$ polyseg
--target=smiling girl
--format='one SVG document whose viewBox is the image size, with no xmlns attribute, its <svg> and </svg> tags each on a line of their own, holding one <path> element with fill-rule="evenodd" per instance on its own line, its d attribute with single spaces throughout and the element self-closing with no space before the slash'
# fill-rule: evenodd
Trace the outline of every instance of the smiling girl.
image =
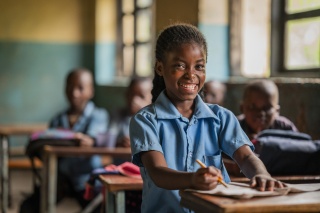
<svg viewBox="0 0 320 213">
<path fill-rule="evenodd" d="M 198 93 L 204 85 L 206 75 L 207 45 L 205 38 L 197 28 L 188 24 L 175 24 L 164 29 L 159 35 L 156 46 L 155 76 L 153 82 L 153 103 L 139 111 L 131 120 L 130 129 L 130 135 L 133 163 L 139 166 L 143 180 L 143 191 L 142 212 L 184 212 L 189 210 L 182 208 L 179 204 L 180 197 L 177 190 L 189 188 L 207 190 L 215 188 L 218 183 L 218 179 L 222 177 L 227 182 L 231 181 L 222 162 L 222 152 L 233 158 L 238 164 L 245 175 L 251 179 L 251 187 L 256 187 L 260 190 L 272 190 L 276 187 L 282 187 L 281 183 L 274 180 L 266 170 L 263 164 L 252 152 L 253 145 L 242 130 L 236 117 L 229 111 L 217 105 L 209 105 L 204 103 Z M 201 168 L 196 162 L 197 158 L 206 164 L 207 168 Z"/>
</svg>

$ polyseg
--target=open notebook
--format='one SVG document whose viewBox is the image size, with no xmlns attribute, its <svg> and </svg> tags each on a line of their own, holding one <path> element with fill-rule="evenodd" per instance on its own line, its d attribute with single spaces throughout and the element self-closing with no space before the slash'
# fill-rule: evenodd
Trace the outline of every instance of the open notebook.
<svg viewBox="0 0 320 213">
<path fill-rule="evenodd" d="M 306 184 L 286 184 L 286 188 L 276 188 L 275 191 L 266 191 L 262 192 L 252 188 L 250 188 L 248 184 L 232 182 L 230 182 L 227 188 L 222 185 L 218 185 L 215 189 L 211 190 L 198 190 L 188 189 L 185 191 L 192 191 L 200 193 L 211 194 L 215 195 L 231 197 L 241 199 L 248 199 L 254 197 L 274 196 L 285 195 L 289 193 L 293 193 L 306 192 L 316 191 L 320 190 L 320 183 Z"/>
</svg>

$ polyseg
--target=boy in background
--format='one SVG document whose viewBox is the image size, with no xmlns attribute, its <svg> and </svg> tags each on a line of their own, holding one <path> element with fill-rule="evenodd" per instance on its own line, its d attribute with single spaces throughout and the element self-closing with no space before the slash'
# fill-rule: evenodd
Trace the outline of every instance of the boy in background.
<svg viewBox="0 0 320 213">
<path fill-rule="evenodd" d="M 96 107 L 91 100 L 94 95 L 94 85 L 92 73 L 88 70 L 84 68 L 78 68 L 71 71 L 66 78 L 66 96 L 70 106 L 65 110 L 61 112 L 50 121 L 50 128 L 59 128 L 68 129 L 76 132 L 76 136 L 80 142 L 80 146 L 90 147 L 97 146 L 97 136 L 106 132 L 109 120 L 109 113 L 104 109 Z M 83 196 L 85 189 L 85 184 L 89 177 L 92 170 L 102 166 L 100 156 L 93 156 L 91 157 L 68 157 L 59 159 L 58 170 L 58 181 L 62 182 L 56 186 L 58 186 L 58 203 L 64 196 L 66 191 L 71 193 L 83 208 L 87 205 L 88 201 L 84 200 Z"/>
<path fill-rule="evenodd" d="M 279 94 L 278 89 L 276 85 L 273 81 L 265 79 L 260 80 L 255 80 L 247 84 L 244 91 L 243 98 L 240 108 L 242 114 L 238 116 L 238 119 L 242 128 L 248 136 L 250 140 L 254 139 L 257 134 L 261 131 L 267 129 L 278 129 L 285 130 L 298 131 L 295 125 L 287 118 L 279 114 L 280 109 L 279 102 Z"/>
</svg>

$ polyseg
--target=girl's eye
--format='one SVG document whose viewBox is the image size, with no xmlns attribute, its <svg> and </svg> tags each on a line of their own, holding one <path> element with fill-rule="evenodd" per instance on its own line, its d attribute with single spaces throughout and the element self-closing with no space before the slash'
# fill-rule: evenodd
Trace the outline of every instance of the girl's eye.
<svg viewBox="0 0 320 213">
<path fill-rule="evenodd" d="M 176 67 L 178 69 L 184 69 L 186 67 L 182 64 L 177 64 Z"/>
<path fill-rule="evenodd" d="M 203 65 L 197 65 L 196 68 L 196 70 L 203 71 L 205 71 L 205 66 Z"/>
</svg>

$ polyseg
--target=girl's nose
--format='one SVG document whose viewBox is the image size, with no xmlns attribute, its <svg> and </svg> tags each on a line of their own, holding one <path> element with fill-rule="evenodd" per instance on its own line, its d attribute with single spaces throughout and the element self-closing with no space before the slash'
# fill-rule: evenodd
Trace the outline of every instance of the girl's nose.
<svg viewBox="0 0 320 213">
<path fill-rule="evenodd" d="M 188 78 L 193 79 L 197 76 L 195 75 L 193 70 L 191 69 L 187 69 L 186 72 L 186 74 L 185 74 Z"/>
</svg>

